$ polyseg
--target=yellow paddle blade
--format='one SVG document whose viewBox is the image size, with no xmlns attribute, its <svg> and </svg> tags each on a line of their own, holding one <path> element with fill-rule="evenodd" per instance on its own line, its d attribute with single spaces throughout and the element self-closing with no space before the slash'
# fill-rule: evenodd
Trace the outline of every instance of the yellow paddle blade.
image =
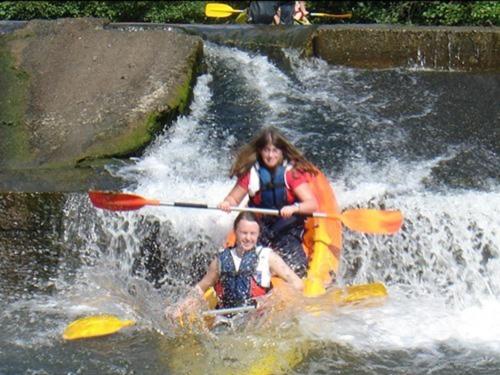
<svg viewBox="0 0 500 375">
<path fill-rule="evenodd" d="M 353 303 L 368 300 L 375 298 L 385 297 L 388 295 L 387 290 L 384 284 L 379 282 L 374 282 L 376 283 L 352 285 L 345 288 L 347 293 L 342 296 L 341 302 L 346 303 Z"/>
<path fill-rule="evenodd" d="M 231 6 L 225 4 L 213 3 L 208 3 L 210 4 L 206 4 L 205 10 L 205 14 L 207 17 L 222 18 L 228 17 L 235 13 L 241 13 L 245 11 L 243 10 L 236 10 L 231 7 Z"/>
<path fill-rule="evenodd" d="M 288 373 L 284 370 L 291 370 L 302 361 L 306 354 L 309 346 L 307 342 L 293 344 L 287 348 L 280 347 L 279 345 L 266 346 L 262 356 L 260 359 L 248 368 L 244 369 L 236 374 L 241 375 L 268 375 Z"/>
<path fill-rule="evenodd" d="M 112 315 L 97 315 L 83 318 L 77 320 L 68 325 L 63 334 L 63 338 L 66 340 L 71 340 L 96 337 L 107 335 L 114 333 L 125 327 L 135 324 L 134 320 L 122 320 Z"/>
<path fill-rule="evenodd" d="M 352 230 L 373 234 L 394 234 L 401 228 L 403 221 L 403 216 L 400 211 L 388 211 L 373 209 L 355 209 L 344 211 L 340 216 L 341 222 Z"/>
<path fill-rule="evenodd" d="M 375 283 L 359 284 L 338 288 L 340 287 L 337 287 L 332 290 L 327 291 L 322 297 L 320 294 L 312 295 L 311 296 L 324 298 L 333 303 L 342 305 L 360 302 L 370 302 L 370 300 L 378 300 L 382 297 L 386 297 L 388 294 L 387 290 L 384 284 L 379 282 L 373 282 Z"/>
</svg>

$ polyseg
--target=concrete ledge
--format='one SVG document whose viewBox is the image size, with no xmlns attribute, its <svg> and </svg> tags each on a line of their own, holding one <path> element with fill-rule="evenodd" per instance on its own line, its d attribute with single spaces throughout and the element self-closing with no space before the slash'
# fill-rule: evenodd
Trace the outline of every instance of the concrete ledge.
<svg viewBox="0 0 500 375">
<path fill-rule="evenodd" d="M 52 21 L 36 20 L 25 22 L 0 22 L 0 191 L 81 191 L 91 186 L 100 188 L 117 186 L 121 183 L 107 174 L 102 164 L 110 159 L 140 154 L 160 130 L 170 125 L 175 118 L 186 111 L 192 96 L 192 88 L 201 65 L 203 46 L 202 39 L 171 28 L 164 30 L 150 30 L 139 33 L 105 29 L 108 21 L 101 19 L 60 19 Z"/>
<path fill-rule="evenodd" d="M 500 71 L 500 27 L 433 27 L 378 25 L 334 25 L 319 27 L 314 37 L 312 54 L 332 64 L 363 68 L 387 68 L 417 66 L 430 69 L 468 71 L 495 72 Z"/>
<path fill-rule="evenodd" d="M 181 32 L 152 30 L 141 33 L 133 33 L 104 29 L 107 21 L 99 19 L 60 19 L 52 21 L 33 20 L 9 33 L 0 35 L 0 83 L 4 90 L 0 92 L 0 169 L 8 170 L 42 168 L 70 168 L 76 166 L 87 166 L 92 160 L 128 155 L 139 152 L 152 140 L 156 132 L 186 110 L 203 53 L 202 39 Z"/>
</svg>

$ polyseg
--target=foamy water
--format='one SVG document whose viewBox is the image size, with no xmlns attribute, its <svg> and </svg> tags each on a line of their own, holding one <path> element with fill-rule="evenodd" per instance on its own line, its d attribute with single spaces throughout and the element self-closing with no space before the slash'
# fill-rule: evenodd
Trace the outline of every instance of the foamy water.
<svg viewBox="0 0 500 375">
<path fill-rule="evenodd" d="M 143 156 L 122 167 L 116 167 L 111 171 L 130 182 L 129 192 L 167 202 L 219 203 L 235 183 L 227 177 L 233 151 L 264 125 L 277 125 L 328 176 L 342 209 L 365 207 L 400 210 L 406 218 L 402 231 L 393 236 L 370 236 L 345 229 L 340 284 L 384 282 L 390 294 L 384 304 L 369 308 L 327 308 L 319 315 L 297 312 L 299 340 L 327 343 L 322 361 L 305 362 L 310 371 L 334 371 L 346 367 L 328 351 L 346 348 L 356 358 L 365 359 L 364 364 L 349 364 L 351 371 L 375 371 L 379 369 L 395 373 L 421 373 L 438 371 L 448 350 L 463 354 L 455 364 L 460 369 L 476 369 L 483 353 L 500 370 L 499 299 L 500 190 L 498 180 L 472 170 L 451 168 L 464 151 L 479 147 L 471 138 L 465 144 L 453 137 L 448 123 L 439 123 L 447 93 L 446 87 L 432 85 L 434 76 L 418 70 L 373 72 L 330 66 L 318 59 L 302 60 L 292 51 L 286 51 L 289 69 L 280 68 L 264 56 L 209 44 L 205 46 L 207 72 L 198 78 L 189 114 L 181 117 L 149 146 Z M 6 314 L 20 323 L 18 328 L 12 328 L 10 342 L 20 347 L 48 345 L 68 321 L 82 315 L 105 312 L 139 320 L 134 332 L 159 332 L 176 340 L 173 328 L 163 321 L 163 310 L 188 291 L 194 280 L 193 268 L 202 269 L 222 243 L 235 215 L 209 210 L 149 206 L 129 213 L 95 210 L 84 195 L 76 195 L 67 202 L 64 240 L 69 243 L 82 264 L 75 266 L 73 257 L 64 260 L 60 277 L 54 280 L 55 294 L 8 306 Z M 161 287 L 156 288 L 148 279 L 147 267 L 162 265 L 157 271 Z M 21 333 L 32 332 L 39 314 L 51 322 L 35 335 Z M 478 163 L 493 166 L 499 157 L 489 149 L 476 155 L 491 155 Z M 467 185 L 469 174 L 484 182 L 485 189 Z M 455 79 L 441 72 L 436 81 L 452 85 Z M 217 350 L 212 348 L 211 359 L 217 358 Z M 464 171 L 461 179 L 453 178 Z M 448 111 L 458 111 L 453 105 Z"/>
</svg>

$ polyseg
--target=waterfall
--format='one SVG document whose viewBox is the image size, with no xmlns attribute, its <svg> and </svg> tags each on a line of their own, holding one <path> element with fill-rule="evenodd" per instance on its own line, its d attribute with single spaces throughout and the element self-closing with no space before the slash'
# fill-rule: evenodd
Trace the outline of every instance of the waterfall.
<svg viewBox="0 0 500 375">
<path fill-rule="evenodd" d="M 499 292 L 500 197 L 497 154 L 486 141 L 487 131 L 473 133 L 468 129 L 491 126 L 481 107 L 467 111 L 477 111 L 477 123 L 461 122 L 463 107 L 448 98 L 468 94 L 457 91 L 464 79 L 474 90 L 490 86 L 479 77 L 420 69 L 404 70 L 368 71 L 331 66 L 318 59 L 303 60 L 293 51 L 285 51 L 286 61 L 274 61 L 262 55 L 207 43 L 205 47 L 207 71 L 198 78 L 189 114 L 181 117 L 152 143 L 143 156 L 123 165 L 110 168 L 111 172 L 129 181 L 131 192 L 155 199 L 215 204 L 222 200 L 234 182 L 227 177 L 233 152 L 263 126 L 276 125 L 328 176 L 342 208 L 369 207 L 400 210 L 406 218 L 402 231 L 393 236 L 372 236 L 345 230 L 340 282 L 346 284 L 383 281 L 389 289 L 389 298 L 384 305 L 372 309 L 343 311 L 322 317 L 330 330 L 304 316 L 303 329 L 310 337 L 346 342 L 362 349 L 431 346 L 446 340 L 454 340 L 466 345 L 479 343 L 493 347 L 500 345 L 496 317 L 500 309 Z M 154 328 L 162 329 L 161 313 L 165 303 L 174 303 L 203 273 L 208 262 L 220 247 L 235 215 L 203 210 L 149 207 L 126 213 L 106 212 L 92 208 L 85 197 L 78 196 L 68 202 L 67 237 L 79 237 L 78 251 L 89 266 L 80 269 L 76 288 L 80 296 L 83 289 L 98 289 L 115 303 L 113 308 L 147 319 Z M 457 136 L 454 128 L 459 122 L 470 138 Z M 147 303 L 139 295 L 152 294 Z"/>
</svg>

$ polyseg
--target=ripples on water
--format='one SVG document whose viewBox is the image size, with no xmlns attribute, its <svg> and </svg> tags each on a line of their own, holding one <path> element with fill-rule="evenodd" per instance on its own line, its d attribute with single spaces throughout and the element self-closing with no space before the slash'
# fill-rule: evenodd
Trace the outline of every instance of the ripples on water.
<svg viewBox="0 0 500 375">
<path fill-rule="evenodd" d="M 479 373 L 494 373 L 500 369 L 500 330 L 498 326 L 500 272 L 498 258 L 500 218 L 498 110 L 499 77 L 494 75 L 422 71 L 417 69 L 368 71 L 331 66 L 318 59 L 301 60 L 295 51 L 285 51 L 286 61 L 270 61 L 266 56 L 205 44 L 207 73 L 199 77 L 189 115 L 182 117 L 154 141 L 142 157 L 110 170 L 131 182 L 129 190 L 148 197 L 164 200 L 215 204 L 222 199 L 233 184 L 227 177 L 231 155 L 263 125 L 277 125 L 329 176 L 342 208 L 371 207 L 401 210 L 407 218 L 402 232 L 392 237 L 373 237 L 345 230 L 341 284 L 385 281 L 390 296 L 385 304 L 367 309 L 326 307 L 318 317 L 297 312 L 272 328 L 249 326 L 240 335 L 224 334 L 217 339 L 203 333 L 185 336 L 162 319 L 163 309 L 174 304 L 202 274 L 206 265 L 221 244 L 234 216 L 213 211 L 149 207 L 130 213 L 111 213 L 93 209 L 84 195 L 74 195 L 68 200 L 58 269 L 43 279 L 40 290 L 5 278 L 4 294 L 15 297 L 4 303 L 0 323 L 3 328 L 0 373 L 144 373 L 155 374 L 209 371 L 219 374 L 224 366 L 229 372 L 258 360 L 257 349 L 300 363 L 291 373 Z M 59 335 L 69 321 L 81 316 L 104 312 L 139 321 L 136 327 L 106 339 L 64 343 Z M 27 265 L 27 276 L 43 267 L 35 262 Z M 16 291 L 16 286 L 24 285 L 25 291 Z"/>
</svg>

